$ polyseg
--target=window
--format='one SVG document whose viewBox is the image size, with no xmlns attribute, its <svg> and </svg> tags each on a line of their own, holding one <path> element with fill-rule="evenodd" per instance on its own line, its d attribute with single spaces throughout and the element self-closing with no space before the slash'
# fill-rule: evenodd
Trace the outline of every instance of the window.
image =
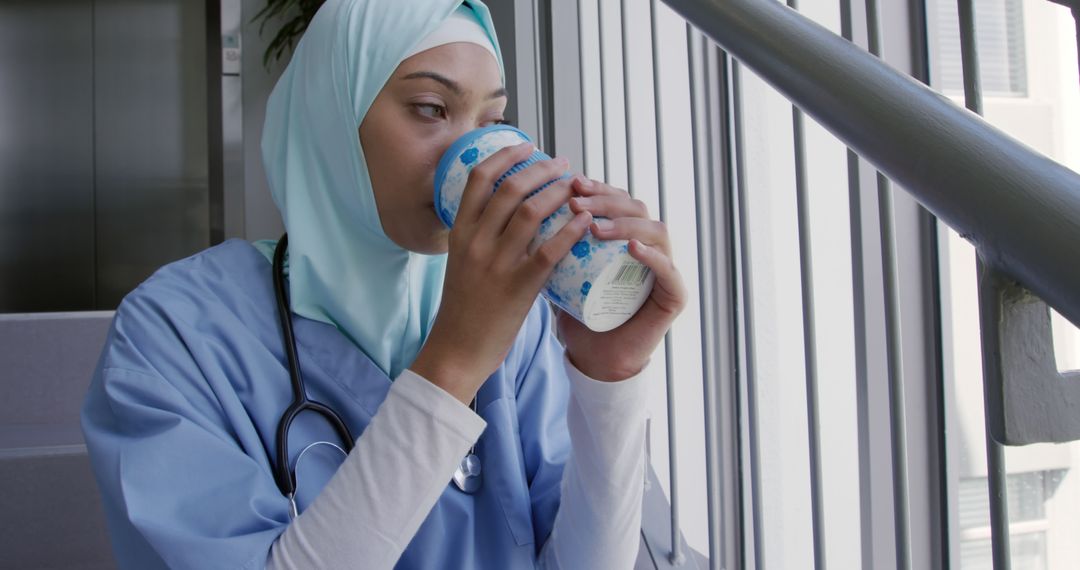
<svg viewBox="0 0 1080 570">
<path fill-rule="evenodd" d="M 1010 544 L 1012 567 L 1018 570 L 1047 570 L 1047 535 L 1050 525 L 1047 514 L 1047 502 L 1052 498 L 1066 471 L 1061 469 L 1010 474 L 1007 478 Z M 986 478 L 962 479 L 958 490 L 959 498 L 960 553 L 961 567 L 965 570 L 992 569 L 991 530 L 989 524 L 989 501 Z"/>
<path fill-rule="evenodd" d="M 988 96 L 1027 96 L 1027 73 L 1022 0 L 976 0 L 974 4 L 977 48 L 983 92 Z M 937 1 L 936 6 L 937 48 L 935 63 L 939 66 L 942 89 L 948 93 L 962 93 L 963 89 L 958 12 L 956 1 Z"/>
</svg>

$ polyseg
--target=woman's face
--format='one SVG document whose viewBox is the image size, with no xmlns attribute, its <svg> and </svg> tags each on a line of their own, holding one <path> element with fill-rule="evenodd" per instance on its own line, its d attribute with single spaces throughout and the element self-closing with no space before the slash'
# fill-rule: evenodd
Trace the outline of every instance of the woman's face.
<svg viewBox="0 0 1080 570">
<path fill-rule="evenodd" d="M 404 249 L 426 254 L 445 253 L 448 249 L 448 230 L 435 214 L 433 195 L 434 175 L 439 159 L 452 142 L 468 131 L 502 121 L 507 100 L 496 60 L 487 49 L 471 43 L 458 42 L 443 45 L 418 53 L 402 62 L 377 96 L 359 128 L 359 136 L 370 175 L 381 223 L 387 236 Z"/>
</svg>

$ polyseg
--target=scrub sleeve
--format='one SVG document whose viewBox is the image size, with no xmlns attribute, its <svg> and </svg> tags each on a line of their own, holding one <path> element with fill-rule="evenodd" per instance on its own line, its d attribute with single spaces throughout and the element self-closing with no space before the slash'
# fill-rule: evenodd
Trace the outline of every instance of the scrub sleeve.
<svg viewBox="0 0 1080 570">
<path fill-rule="evenodd" d="M 272 477 L 276 425 L 291 396 L 272 290 L 269 263 L 248 243 L 233 240 L 163 268 L 127 297 L 118 309 L 83 408 L 82 426 L 94 473 L 98 481 L 118 565 L 123 568 L 260 569 L 269 563 L 317 568 L 439 567 L 530 568 L 539 556 L 546 568 L 630 569 L 637 553 L 644 457 L 645 380 L 641 377 L 605 384 L 584 377 L 565 362 L 565 351 L 553 334 L 553 316 L 547 304 L 538 300 L 503 366 L 484 386 L 495 399 L 476 416 L 468 407 L 424 379 L 405 373 L 393 383 L 334 327 L 302 318 L 296 320 L 301 362 L 311 395 L 334 407 L 361 433 L 356 450 L 340 465 L 326 466 L 325 479 L 297 520 L 289 522 L 287 505 Z M 467 501 L 446 487 L 457 464 L 473 442 L 482 446 L 487 500 Z M 326 422 L 300 420 L 298 440 L 317 441 L 335 436 Z M 442 526 L 459 520 L 473 530 L 427 528 L 434 515 Z M 322 545 L 312 541 L 343 535 L 347 538 Z M 515 487 L 493 493 L 497 480 Z M 310 524 L 337 531 L 303 531 Z"/>
<path fill-rule="evenodd" d="M 443 491 L 465 452 L 480 436 L 487 423 L 453 396 L 408 369 L 395 380 L 388 396 L 346 460 L 310 507 L 288 527 L 272 546 L 267 569 L 345 568 L 364 560 L 366 568 L 392 568 Z M 551 535 L 541 550 L 540 568 L 632 568 L 638 552 L 644 468 L 644 439 L 647 386 L 642 374 L 613 384 L 590 379 L 575 368 L 563 354 L 563 362 L 571 387 L 567 420 L 572 450 L 561 481 L 562 498 Z M 349 529 L 345 540 L 341 529 Z"/>
</svg>

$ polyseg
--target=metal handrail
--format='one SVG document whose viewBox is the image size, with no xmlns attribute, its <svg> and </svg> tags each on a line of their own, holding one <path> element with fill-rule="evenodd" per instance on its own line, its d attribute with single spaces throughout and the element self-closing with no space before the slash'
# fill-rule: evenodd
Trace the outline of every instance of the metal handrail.
<svg viewBox="0 0 1080 570">
<path fill-rule="evenodd" d="M 932 213 L 975 245 L 990 266 L 1027 287 L 1080 327 L 1080 263 L 1066 261 L 1068 255 L 1080 242 L 1080 175 L 1020 143 L 933 90 L 893 68 L 797 12 L 777 2 L 762 0 L 663 0 L 667 4 L 903 188 Z"/>
</svg>

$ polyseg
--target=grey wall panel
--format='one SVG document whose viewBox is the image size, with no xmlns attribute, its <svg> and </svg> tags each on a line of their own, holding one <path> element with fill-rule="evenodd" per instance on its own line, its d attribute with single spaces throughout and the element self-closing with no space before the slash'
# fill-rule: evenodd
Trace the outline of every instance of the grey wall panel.
<svg viewBox="0 0 1080 570">
<path fill-rule="evenodd" d="M 0 494 L 0 506 L 6 519 L 14 523 L 5 525 L 0 541 L 4 557 L 0 567 L 24 570 L 103 570 L 116 568 L 106 530 L 104 513 L 87 455 L 77 450 L 58 450 L 57 452 L 18 456 L 8 456 L 0 453 L 0 481 L 4 481 L 6 493 Z"/>
<path fill-rule="evenodd" d="M 0 533 L 1 568 L 38 569 L 95 569 L 114 568 L 99 494 L 91 471 L 79 424 L 79 411 L 113 316 L 111 312 L 64 313 L 0 315 L 0 377 L 6 398 L 0 399 L 0 478 L 6 491 L 0 495 L 0 510 L 9 522 Z"/>
<path fill-rule="evenodd" d="M 93 193 L 92 4 L 88 2 L 0 0 L 0 312 L 83 309 L 93 305 Z"/>
<path fill-rule="evenodd" d="M 205 5 L 200 2 L 180 0 L 101 0 L 95 3 L 95 129 L 97 204 L 97 280 L 99 308 L 113 308 L 124 294 L 163 264 L 189 255 L 209 245 L 206 43 Z"/>
<path fill-rule="evenodd" d="M 0 432 L 18 426 L 54 424 L 72 426 L 74 439 L 24 442 L 30 444 L 66 445 L 83 443 L 78 428 L 80 408 L 92 374 L 101 352 L 112 317 L 112 312 L 65 313 L 0 315 L 0 376 L 6 398 L 0 398 Z"/>
</svg>

